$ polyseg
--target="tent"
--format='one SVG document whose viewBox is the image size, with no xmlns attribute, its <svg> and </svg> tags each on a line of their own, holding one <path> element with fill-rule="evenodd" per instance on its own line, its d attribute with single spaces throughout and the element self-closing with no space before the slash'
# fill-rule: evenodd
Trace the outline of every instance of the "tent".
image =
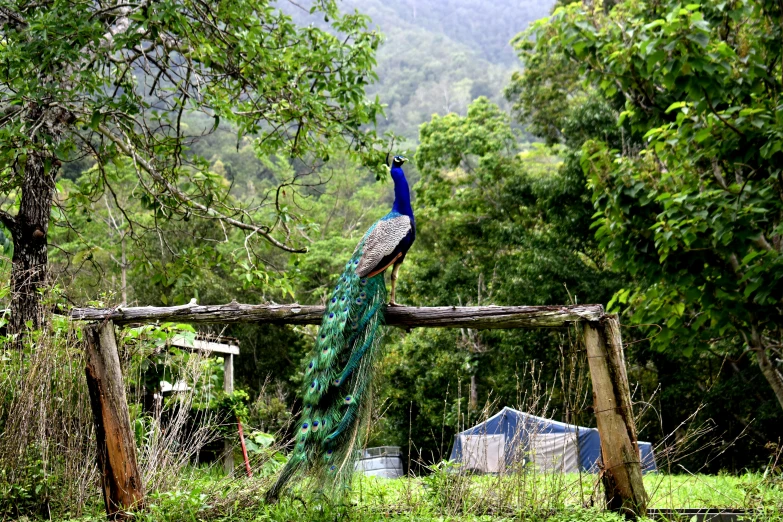
<svg viewBox="0 0 783 522">
<path fill-rule="evenodd" d="M 534 464 L 538 470 L 570 472 L 598 472 L 601 453 L 598 429 L 572 425 L 532 415 L 510 408 L 504 408 L 499 412 L 484 422 L 456 435 L 450 459 L 462 464 L 462 469 L 494 473 Z M 647 442 L 639 442 L 643 472 L 657 471 L 652 445 Z"/>
</svg>

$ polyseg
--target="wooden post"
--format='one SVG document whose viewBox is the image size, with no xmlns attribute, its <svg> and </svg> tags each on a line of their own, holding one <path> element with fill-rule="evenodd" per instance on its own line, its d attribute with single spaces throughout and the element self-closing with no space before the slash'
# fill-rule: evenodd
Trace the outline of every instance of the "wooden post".
<svg viewBox="0 0 783 522">
<path fill-rule="evenodd" d="M 224 355 L 224 392 L 228 394 L 232 393 L 234 389 L 233 368 L 233 354 L 228 353 Z M 233 445 L 230 439 L 224 439 L 224 446 L 223 462 L 225 474 L 229 475 L 233 473 L 235 465 L 233 455 Z"/>
<path fill-rule="evenodd" d="M 607 505 L 610 510 L 620 512 L 630 519 L 645 515 L 648 499 L 643 483 L 641 461 L 624 358 L 618 318 L 614 315 L 606 315 L 596 322 L 585 322 L 583 331 L 592 383 L 595 415 L 600 436 L 603 463 L 602 476 Z"/>
<path fill-rule="evenodd" d="M 107 515 L 110 520 L 119 520 L 129 518 L 127 509 L 137 509 L 143 504 L 143 493 L 141 477 L 137 464 L 135 441 L 131 427 L 124 385 L 114 331 L 114 324 L 110 321 L 85 326 L 83 330 L 86 341 L 86 377 L 95 427 L 97 447 L 97 462 L 101 477 Z"/>
<path fill-rule="evenodd" d="M 234 379 L 233 358 L 233 354 L 227 353 L 224 357 L 224 391 L 227 395 L 234 391 Z"/>
</svg>

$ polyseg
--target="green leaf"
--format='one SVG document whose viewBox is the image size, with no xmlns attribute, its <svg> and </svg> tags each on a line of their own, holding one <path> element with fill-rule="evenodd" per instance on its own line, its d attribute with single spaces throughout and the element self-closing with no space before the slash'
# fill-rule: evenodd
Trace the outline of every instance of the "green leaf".
<svg viewBox="0 0 783 522">
<path fill-rule="evenodd" d="M 675 102 L 669 105 L 665 112 L 669 113 L 674 110 L 682 108 L 687 106 L 687 103 L 683 101 L 678 101 L 680 102 Z"/>
</svg>

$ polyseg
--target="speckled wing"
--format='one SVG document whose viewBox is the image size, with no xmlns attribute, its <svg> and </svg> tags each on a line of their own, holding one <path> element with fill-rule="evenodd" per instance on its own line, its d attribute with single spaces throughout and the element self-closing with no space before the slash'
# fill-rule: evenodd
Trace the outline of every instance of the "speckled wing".
<svg viewBox="0 0 783 522">
<path fill-rule="evenodd" d="M 363 277 L 371 273 L 378 268 L 383 259 L 392 254 L 412 228 L 410 218 L 404 215 L 400 215 L 392 218 L 380 220 L 368 235 L 365 241 L 362 256 L 356 270 L 357 275 Z"/>
</svg>

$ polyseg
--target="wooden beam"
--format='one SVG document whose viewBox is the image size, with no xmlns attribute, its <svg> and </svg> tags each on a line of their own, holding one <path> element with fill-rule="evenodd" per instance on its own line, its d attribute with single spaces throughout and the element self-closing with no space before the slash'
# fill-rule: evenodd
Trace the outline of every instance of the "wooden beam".
<svg viewBox="0 0 783 522">
<path fill-rule="evenodd" d="M 141 477 L 138 469 L 134 436 L 131 428 L 125 390 L 114 332 L 114 324 L 109 321 L 103 323 L 84 326 L 84 335 L 86 342 L 86 366 L 85 371 L 96 433 L 98 469 L 101 475 L 106 512 L 110 520 L 130 518 L 128 510 L 137 510 L 143 504 L 143 493 Z"/>
<path fill-rule="evenodd" d="M 416 327 L 469 328 L 478 329 L 531 328 L 557 328 L 586 321 L 598 321 L 604 314 L 602 305 L 574 305 L 570 306 L 543 306 L 411 307 L 405 306 L 385 307 L 385 322 L 389 325 L 411 328 Z M 109 309 L 75 308 L 70 311 L 70 318 L 74 320 L 97 321 L 111 320 L 118 324 L 150 322 L 170 322 L 220 324 L 246 322 L 286 324 L 320 324 L 324 310 L 323 306 L 295 305 L 259 305 L 232 303 L 221 305 L 200 305 L 193 302 L 187 305 L 172 307 L 138 307 Z"/>
<path fill-rule="evenodd" d="M 185 349 L 191 351 L 197 351 L 221 354 L 230 354 L 237 355 L 241 352 L 237 345 L 227 344 L 199 339 L 195 339 L 191 340 L 182 335 L 175 335 L 168 341 L 171 346 Z"/>
<path fill-rule="evenodd" d="M 602 457 L 602 478 L 607 506 L 610 510 L 620 512 L 632 520 L 645 515 L 648 499 L 643 483 L 641 461 L 623 352 L 618 319 L 613 315 L 607 315 L 597 322 L 584 322 L 583 333 L 593 390 L 594 408 L 601 443 Z"/>
</svg>

